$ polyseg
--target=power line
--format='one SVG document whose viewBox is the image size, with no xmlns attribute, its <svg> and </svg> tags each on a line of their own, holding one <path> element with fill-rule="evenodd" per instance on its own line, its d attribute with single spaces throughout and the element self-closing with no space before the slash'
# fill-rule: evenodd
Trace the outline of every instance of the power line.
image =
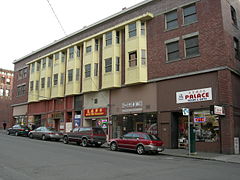
<svg viewBox="0 0 240 180">
<path fill-rule="evenodd" d="M 55 17 L 57 20 L 65 36 L 67 35 L 66 32 L 63 27 L 60 21 L 53 8 L 49 1 L 50 0 L 46 0 L 48 3 L 52 11 L 55 16 Z"/>
</svg>

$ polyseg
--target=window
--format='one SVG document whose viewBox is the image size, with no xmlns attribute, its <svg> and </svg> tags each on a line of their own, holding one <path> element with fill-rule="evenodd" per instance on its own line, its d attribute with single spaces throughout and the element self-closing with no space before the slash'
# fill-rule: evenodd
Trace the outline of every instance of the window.
<svg viewBox="0 0 240 180">
<path fill-rule="evenodd" d="M 240 54 L 239 41 L 238 39 L 234 37 L 234 46 L 235 56 L 238 60 L 240 58 Z"/>
<path fill-rule="evenodd" d="M 24 68 L 23 71 L 23 78 L 26 78 L 27 76 L 28 68 Z"/>
<path fill-rule="evenodd" d="M 64 73 L 61 73 L 60 84 L 63 84 L 64 82 Z"/>
<path fill-rule="evenodd" d="M 48 89 L 50 86 L 51 88 L 51 77 L 48 77 L 47 84 Z"/>
<path fill-rule="evenodd" d="M 54 83 L 54 86 L 58 84 L 58 74 L 54 74 L 54 81 L 53 79 Z"/>
<path fill-rule="evenodd" d="M 196 7 L 195 4 L 193 4 L 189 6 L 183 8 L 184 20 L 184 25 L 187 25 L 193 23 L 197 21 L 196 11 Z"/>
<path fill-rule="evenodd" d="M 120 42 L 120 31 L 116 31 L 116 43 L 119 44 Z"/>
<path fill-rule="evenodd" d="M 31 72 L 32 74 L 35 70 L 35 63 L 32 63 L 31 68 Z"/>
<path fill-rule="evenodd" d="M 61 62 L 64 62 L 65 60 L 65 56 L 66 58 L 65 52 L 62 52 L 61 55 Z"/>
<path fill-rule="evenodd" d="M 146 51 L 147 50 L 143 49 L 141 51 L 141 64 L 144 65 L 146 64 Z"/>
<path fill-rule="evenodd" d="M 68 82 L 74 81 L 73 80 L 73 69 L 69 70 L 68 71 Z"/>
<path fill-rule="evenodd" d="M 85 78 L 87 78 L 91 76 L 91 64 L 87 64 L 86 66 L 85 64 Z"/>
<path fill-rule="evenodd" d="M 105 72 L 111 72 L 112 70 L 112 58 L 107 58 L 109 59 L 105 59 Z"/>
<path fill-rule="evenodd" d="M 120 57 L 116 57 L 116 71 L 119 71 L 120 69 Z"/>
<path fill-rule="evenodd" d="M 180 58 L 179 53 L 179 41 L 175 41 L 177 42 L 172 42 L 168 44 L 166 44 L 167 50 L 167 61 L 171 61 L 178 60 Z"/>
<path fill-rule="evenodd" d="M 4 96 L 4 90 L 2 89 L 0 89 L 0 96 Z"/>
<path fill-rule="evenodd" d="M 52 67 L 52 57 L 48 59 L 48 67 Z"/>
<path fill-rule="evenodd" d="M 77 57 L 80 57 L 80 46 L 77 46 Z"/>
<path fill-rule="evenodd" d="M 56 61 L 57 60 L 59 59 L 59 52 L 57 54 L 56 52 L 54 56 Z"/>
<path fill-rule="evenodd" d="M 37 71 L 40 71 L 40 62 L 37 62 Z"/>
<path fill-rule="evenodd" d="M 175 10 L 171 12 L 165 14 L 166 25 L 166 29 L 169 30 L 178 28 L 178 23 L 177 14 L 177 10 Z"/>
<path fill-rule="evenodd" d="M 7 78 L 6 79 L 6 84 L 10 85 L 11 83 L 11 79 Z"/>
<path fill-rule="evenodd" d="M 99 40 L 97 39 L 95 39 L 95 50 L 98 51 L 99 47 Z"/>
<path fill-rule="evenodd" d="M 23 77 L 23 70 L 19 70 L 18 73 L 18 80 L 22 79 Z"/>
<path fill-rule="evenodd" d="M 95 63 L 94 66 L 94 76 L 98 76 L 98 63 Z"/>
<path fill-rule="evenodd" d="M 45 69 L 46 67 L 46 58 L 42 59 L 42 69 Z"/>
<path fill-rule="evenodd" d="M 76 70 L 76 81 L 79 81 L 80 77 L 80 69 L 78 67 Z"/>
<path fill-rule="evenodd" d="M 145 35 L 145 22 L 141 22 L 141 35 Z"/>
<path fill-rule="evenodd" d="M 34 81 L 30 81 L 30 91 L 33 91 L 34 83 Z"/>
<path fill-rule="evenodd" d="M 37 79 L 36 84 L 35 90 L 39 90 L 39 81 Z"/>
<path fill-rule="evenodd" d="M 193 37 L 185 39 L 185 49 L 186 57 L 191 57 L 199 55 L 199 47 L 198 36 L 194 36 L 196 37 Z"/>
<path fill-rule="evenodd" d="M 113 44 L 112 43 L 112 32 L 108 32 L 107 34 L 106 32 L 106 46 Z"/>
<path fill-rule="evenodd" d="M 86 53 L 90 53 L 92 50 L 91 51 L 92 47 L 91 46 L 87 46 L 89 47 L 86 47 Z"/>
<path fill-rule="evenodd" d="M 10 91 L 11 90 L 7 89 L 5 91 L 5 96 L 8 96 L 6 97 L 10 96 Z"/>
<path fill-rule="evenodd" d="M 235 26 L 237 26 L 237 20 L 236 11 L 231 5 L 231 13 L 232 21 Z"/>
<path fill-rule="evenodd" d="M 45 88 L 45 78 L 41 78 L 41 88 Z"/>
<path fill-rule="evenodd" d="M 137 66 L 137 51 L 133 51 L 135 52 L 130 52 L 129 55 L 129 67 L 132 67 Z"/>
<path fill-rule="evenodd" d="M 22 86 L 18 86 L 17 89 L 17 96 L 21 96 L 25 95 L 26 91 L 26 85 L 20 85 Z"/>
<path fill-rule="evenodd" d="M 74 47 L 70 47 L 72 48 L 69 48 L 69 59 L 75 58 L 74 57 Z"/>
<path fill-rule="evenodd" d="M 137 32 L 136 31 L 136 23 L 132 23 L 134 24 L 130 24 L 128 25 L 129 31 L 129 38 L 136 36 Z"/>
</svg>

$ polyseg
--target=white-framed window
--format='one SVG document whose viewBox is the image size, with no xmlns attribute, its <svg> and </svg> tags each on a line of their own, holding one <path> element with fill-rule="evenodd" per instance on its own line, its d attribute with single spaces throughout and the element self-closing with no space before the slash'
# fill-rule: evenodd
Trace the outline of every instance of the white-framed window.
<svg viewBox="0 0 240 180">
<path fill-rule="evenodd" d="M 165 18 L 166 24 L 165 22 L 166 27 L 165 28 L 166 30 L 170 30 L 178 28 L 178 21 L 177 10 L 175 10 L 170 12 L 169 12 L 165 14 Z"/>
<path fill-rule="evenodd" d="M 30 81 L 30 91 L 33 91 L 34 85 L 34 81 Z"/>
<path fill-rule="evenodd" d="M 167 60 L 168 62 L 176 60 L 179 60 L 180 59 L 179 46 L 179 41 L 174 41 L 176 42 L 173 42 L 166 44 Z"/>
<path fill-rule="evenodd" d="M 45 78 L 43 78 L 45 77 L 41 78 L 41 87 L 42 89 L 45 88 Z"/>
<path fill-rule="evenodd" d="M 141 35 L 145 35 L 145 30 L 146 32 L 145 27 L 145 22 L 141 22 Z"/>
<path fill-rule="evenodd" d="M 192 57 L 200 55 L 199 50 L 199 45 L 198 36 L 192 36 L 194 37 L 190 37 L 183 40 L 185 40 L 185 55 L 188 59 L 188 57 Z"/>
<path fill-rule="evenodd" d="M 116 71 L 120 71 L 120 57 L 116 57 Z"/>
<path fill-rule="evenodd" d="M 58 73 L 57 73 L 53 75 L 55 76 L 54 77 L 53 82 L 54 86 L 58 85 Z"/>
<path fill-rule="evenodd" d="M 105 34 L 106 42 L 106 46 L 112 45 L 112 32 L 109 32 Z"/>
<path fill-rule="evenodd" d="M 136 23 L 133 23 L 128 25 L 129 33 L 129 38 L 134 37 L 137 35 Z"/>
<path fill-rule="evenodd" d="M 105 72 L 107 73 L 108 72 L 112 72 L 112 58 L 108 58 L 106 59 L 105 60 Z"/>
<path fill-rule="evenodd" d="M 87 64 L 86 66 L 85 64 L 85 78 L 91 77 L 91 64 Z"/>
<path fill-rule="evenodd" d="M 46 67 L 46 58 L 43 58 L 42 61 L 42 69 L 45 69 Z"/>
<path fill-rule="evenodd" d="M 197 17 L 196 6 L 195 4 L 191 4 L 191 5 L 184 7 L 183 8 L 184 24 L 185 25 L 187 25 L 193 23 L 197 21 Z"/>
<path fill-rule="evenodd" d="M 90 53 L 92 50 L 92 46 L 87 46 L 86 49 L 86 53 Z"/>
<path fill-rule="evenodd" d="M 71 70 L 68 70 L 68 82 L 74 81 L 73 80 L 73 69 L 69 69 Z"/>
<path fill-rule="evenodd" d="M 73 59 L 74 57 L 74 47 L 70 47 L 69 50 L 69 59 Z"/>
<path fill-rule="evenodd" d="M 146 54 L 146 50 L 145 49 L 141 49 L 141 64 L 144 65 L 146 64 L 146 57 L 147 59 Z"/>
<path fill-rule="evenodd" d="M 137 51 L 132 51 L 134 52 L 129 52 L 129 67 L 132 67 L 137 66 Z"/>
</svg>

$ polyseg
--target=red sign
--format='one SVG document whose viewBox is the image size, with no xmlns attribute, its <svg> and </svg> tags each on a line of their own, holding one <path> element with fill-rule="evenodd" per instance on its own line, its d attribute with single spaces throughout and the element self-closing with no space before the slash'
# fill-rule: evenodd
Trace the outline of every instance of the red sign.
<svg viewBox="0 0 240 180">
<path fill-rule="evenodd" d="M 84 115 L 85 117 L 100 116 L 106 116 L 107 114 L 107 108 L 97 108 L 95 109 L 85 109 L 84 111 Z"/>
<path fill-rule="evenodd" d="M 197 123 L 202 123 L 206 122 L 206 117 L 194 117 L 194 122 Z"/>
</svg>

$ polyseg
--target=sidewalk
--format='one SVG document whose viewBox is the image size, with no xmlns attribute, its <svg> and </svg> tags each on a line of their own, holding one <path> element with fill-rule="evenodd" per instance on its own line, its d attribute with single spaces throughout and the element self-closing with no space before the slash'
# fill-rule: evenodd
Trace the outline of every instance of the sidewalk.
<svg viewBox="0 0 240 180">
<path fill-rule="evenodd" d="M 225 162 L 232 163 L 239 163 L 240 165 L 240 154 L 238 155 L 230 155 L 215 153 L 199 152 L 198 151 L 196 155 L 188 155 L 188 150 L 186 149 L 165 149 L 164 151 L 159 154 L 170 156 L 181 157 L 185 158 L 189 158 L 205 160 L 209 160 Z M 5 133 L 7 132 L 2 129 L 0 129 L 0 135 L 3 134 L 7 134 Z M 103 147 L 108 148 L 108 144 L 107 143 L 103 145 Z"/>
<path fill-rule="evenodd" d="M 190 158 L 206 160 L 210 160 L 226 162 L 231 163 L 239 163 L 240 165 L 240 155 L 230 155 L 215 153 L 201 152 L 197 152 L 197 153 L 193 155 L 189 155 L 187 149 L 165 149 L 161 154 L 167 155 L 170 156 L 175 156 L 179 157 Z"/>
</svg>

